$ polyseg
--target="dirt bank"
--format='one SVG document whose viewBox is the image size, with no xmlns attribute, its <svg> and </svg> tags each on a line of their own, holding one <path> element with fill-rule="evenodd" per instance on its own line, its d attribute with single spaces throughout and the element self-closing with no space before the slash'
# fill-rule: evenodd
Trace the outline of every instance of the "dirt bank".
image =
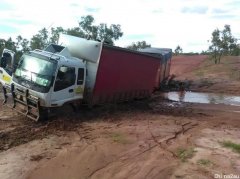
<svg viewBox="0 0 240 179">
<path fill-rule="evenodd" d="M 240 95 L 240 89 L 239 91 L 240 81 L 240 57 L 236 56 L 227 56 L 222 58 L 220 64 L 214 64 L 214 61 L 209 59 L 208 56 L 198 55 L 200 56 L 181 56 L 173 57 L 171 73 L 177 75 L 176 80 L 186 81 L 190 81 L 191 85 L 189 90 L 193 91 L 203 92 L 220 93 L 236 95 Z"/>
</svg>

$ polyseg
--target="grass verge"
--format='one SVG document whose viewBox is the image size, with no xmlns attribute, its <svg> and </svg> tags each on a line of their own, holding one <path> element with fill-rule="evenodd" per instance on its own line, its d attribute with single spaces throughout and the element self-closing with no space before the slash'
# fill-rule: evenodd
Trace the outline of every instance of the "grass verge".
<svg viewBox="0 0 240 179">
<path fill-rule="evenodd" d="M 195 152 L 194 148 L 191 147 L 186 149 L 185 148 L 181 148 L 177 149 L 176 154 L 179 159 L 183 162 L 185 162 L 189 159 L 193 157 L 193 156 L 196 151 Z"/>
<path fill-rule="evenodd" d="M 111 138 L 114 142 L 122 144 L 127 144 L 131 142 L 126 138 L 126 136 L 121 133 L 117 132 L 115 132 L 111 134 L 110 135 Z"/>
<path fill-rule="evenodd" d="M 203 166 L 208 166 L 206 167 L 211 166 L 214 165 L 212 164 L 214 163 L 207 159 L 199 159 L 197 162 L 197 164 Z"/>
<path fill-rule="evenodd" d="M 223 147 L 232 149 L 233 151 L 239 153 L 240 155 L 240 144 L 233 143 L 232 141 L 222 141 L 224 142 L 220 142 L 220 143 Z"/>
</svg>

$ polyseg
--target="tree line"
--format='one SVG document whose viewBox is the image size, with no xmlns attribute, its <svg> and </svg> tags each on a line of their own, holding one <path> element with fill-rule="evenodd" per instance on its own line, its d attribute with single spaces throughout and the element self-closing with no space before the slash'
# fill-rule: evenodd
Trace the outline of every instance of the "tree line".
<svg viewBox="0 0 240 179">
<path fill-rule="evenodd" d="M 215 64 L 220 63 L 221 57 L 227 55 L 231 55 L 236 56 L 240 55 L 240 47 L 238 43 L 237 44 L 237 40 L 232 34 L 230 25 L 225 25 L 223 30 L 215 29 L 212 33 L 211 42 L 210 40 L 211 44 L 209 47 L 209 51 L 212 59 L 214 60 Z"/>
<path fill-rule="evenodd" d="M 78 27 L 69 28 L 65 29 L 61 27 L 53 27 L 49 29 L 45 28 L 41 29 L 37 34 L 33 35 L 31 39 L 29 40 L 25 38 L 20 35 L 17 36 L 16 40 L 13 40 L 11 37 L 6 40 L 4 39 L 0 39 L 0 52 L 2 55 L 2 50 L 5 48 L 12 50 L 16 53 L 16 58 L 20 57 L 23 53 L 32 50 L 37 49 L 41 49 L 45 48 L 48 44 L 53 43 L 57 43 L 60 33 L 64 33 L 70 35 L 93 40 L 100 40 L 111 45 L 114 45 L 114 41 L 119 39 L 119 38 L 123 36 L 123 33 L 119 24 L 111 24 L 109 27 L 107 24 L 103 23 L 97 24 L 99 25 L 94 25 L 94 20 L 93 16 L 89 15 L 82 17 L 78 24 Z"/>
<path fill-rule="evenodd" d="M 226 55 L 239 56 L 240 54 L 240 46 L 238 43 L 238 41 L 232 34 L 230 25 L 225 25 L 223 30 L 215 29 L 212 33 L 211 40 L 209 40 L 210 44 L 209 48 L 205 51 L 200 52 L 202 53 L 196 53 L 192 52 L 188 53 L 183 53 L 183 49 L 180 46 L 180 45 L 177 46 L 174 51 L 174 55 L 181 55 L 179 54 L 188 55 L 199 55 L 197 54 L 209 55 L 211 59 L 213 59 L 215 64 L 216 64 L 220 63 L 221 57 Z"/>
<path fill-rule="evenodd" d="M 53 27 L 49 29 L 45 28 L 39 30 L 37 34 L 33 35 L 31 39 L 29 40 L 20 35 L 19 34 L 15 40 L 10 37 L 6 40 L 4 39 L 0 39 L 0 54 L 2 54 L 2 49 L 6 48 L 14 51 L 16 55 L 16 60 L 25 52 L 36 49 L 41 49 L 45 48 L 48 44 L 52 43 L 57 44 L 60 33 L 62 33 L 79 37 L 92 40 L 104 41 L 106 44 L 114 45 L 114 42 L 123 36 L 123 33 L 121 29 L 121 25 L 117 24 L 111 24 L 110 26 L 104 23 L 101 23 L 97 25 L 94 25 L 94 17 L 90 15 L 82 16 L 79 22 L 77 27 L 69 28 L 65 29 L 61 27 Z M 140 41 L 138 42 L 134 42 L 130 45 L 126 47 L 133 50 L 137 50 L 143 48 L 150 47 L 152 46 L 144 41 Z"/>
<path fill-rule="evenodd" d="M 101 23 L 95 26 L 93 16 L 89 15 L 85 16 L 82 16 L 79 22 L 77 27 L 69 28 L 65 29 L 61 27 L 51 27 L 50 29 L 44 28 L 38 31 L 38 33 L 32 36 L 33 37 L 29 40 L 19 35 L 14 41 L 11 37 L 6 40 L 4 39 L 0 39 L 0 54 L 2 54 L 2 49 L 6 48 L 14 51 L 17 59 L 25 52 L 36 49 L 41 49 L 45 48 L 48 44 L 52 43 L 57 44 L 60 33 L 62 33 L 79 37 L 94 40 L 100 40 L 111 45 L 114 45 L 114 42 L 123 36 L 123 33 L 121 29 L 121 25 L 117 24 L 111 24 L 110 26 L 104 23 Z M 225 25 L 223 30 L 216 29 L 212 32 L 212 36 L 210 42 L 211 43 L 207 51 L 202 51 L 200 54 L 210 55 L 216 64 L 220 62 L 221 57 L 225 55 L 240 55 L 239 43 L 237 45 L 237 40 L 232 34 L 230 25 Z M 137 50 L 149 47 L 152 45 L 144 41 L 137 41 L 125 47 L 132 50 Z M 181 45 L 177 45 L 176 49 L 173 51 L 174 55 L 186 54 L 180 46 Z M 192 54 L 199 54 L 197 53 L 189 53 Z"/>
</svg>

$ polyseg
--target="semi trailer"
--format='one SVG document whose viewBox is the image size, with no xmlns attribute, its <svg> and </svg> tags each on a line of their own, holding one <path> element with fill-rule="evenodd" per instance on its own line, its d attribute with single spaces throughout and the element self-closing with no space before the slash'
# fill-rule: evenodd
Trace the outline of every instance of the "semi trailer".
<svg viewBox="0 0 240 179">
<path fill-rule="evenodd" d="M 172 50 L 168 48 L 157 48 L 147 47 L 149 48 L 140 49 L 139 51 L 144 53 L 156 56 L 160 58 L 160 69 L 158 71 L 156 83 L 156 89 L 158 89 L 163 85 L 165 85 L 165 83 L 169 76 L 170 72 L 171 62 L 172 54 Z"/>
<path fill-rule="evenodd" d="M 53 108 L 60 107 L 67 103 L 73 103 L 77 101 L 92 106 L 98 104 L 115 102 L 126 101 L 138 98 L 150 97 L 154 90 L 158 89 L 163 81 L 169 74 L 168 66 L 171 60 L 171 50 L 168 50 L 169 57 L 165 58 L 166 54 L 159 49 L 153 54 L 145 52 L 135 51 L 106 44 L 102 42 L 84 39 L 77 37 L 61 34 L 59 40 L 58 44 L 52 44 L 43 50 L 34 50 L 27 53 L 23 54 L 13 75 L 10 90 L 12 95 L 13 103 L 12 108 L 32 119 L 36 121 L 42 118 L 46 117 L 47 113 Z M 162 71 L 164 68 L 164 74 Z"/>
</svg>

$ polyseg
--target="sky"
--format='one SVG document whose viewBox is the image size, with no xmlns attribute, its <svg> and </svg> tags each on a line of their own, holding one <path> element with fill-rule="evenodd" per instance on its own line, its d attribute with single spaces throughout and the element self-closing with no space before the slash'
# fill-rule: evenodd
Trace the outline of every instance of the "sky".
<svg viewBox="0 0 240 179">
<path fill-rule="evenodd" d="M 120 39 L 115 42 L 115 45 L 125 47 L 133 42 L 146 40 L 145 41 L 155 47 L 171 48 L 174 50 L 178 44 L 181 46 L 184 52 L 200 52 L 208 49 L 211 34 L 215 28 L 223 29 L 224 25 L 227 24 L 231 26 L 233 36 L 240 40 L 240 0 L 122 0 L 118 1 L 110 0 L 20 0 L 0 0 L 0 38 L 6 39 L 11 36 L 14 40 L 19 35 L 25 38 L 29 39 L 41 29 L 45 27 L 48 28 L 60 26 L 66 28 L 77 27 L 81 17 L 87 15 L 91 15 L 95 18 L 95 23 L 120 24 L 124 34 Z"/>
</svg>

